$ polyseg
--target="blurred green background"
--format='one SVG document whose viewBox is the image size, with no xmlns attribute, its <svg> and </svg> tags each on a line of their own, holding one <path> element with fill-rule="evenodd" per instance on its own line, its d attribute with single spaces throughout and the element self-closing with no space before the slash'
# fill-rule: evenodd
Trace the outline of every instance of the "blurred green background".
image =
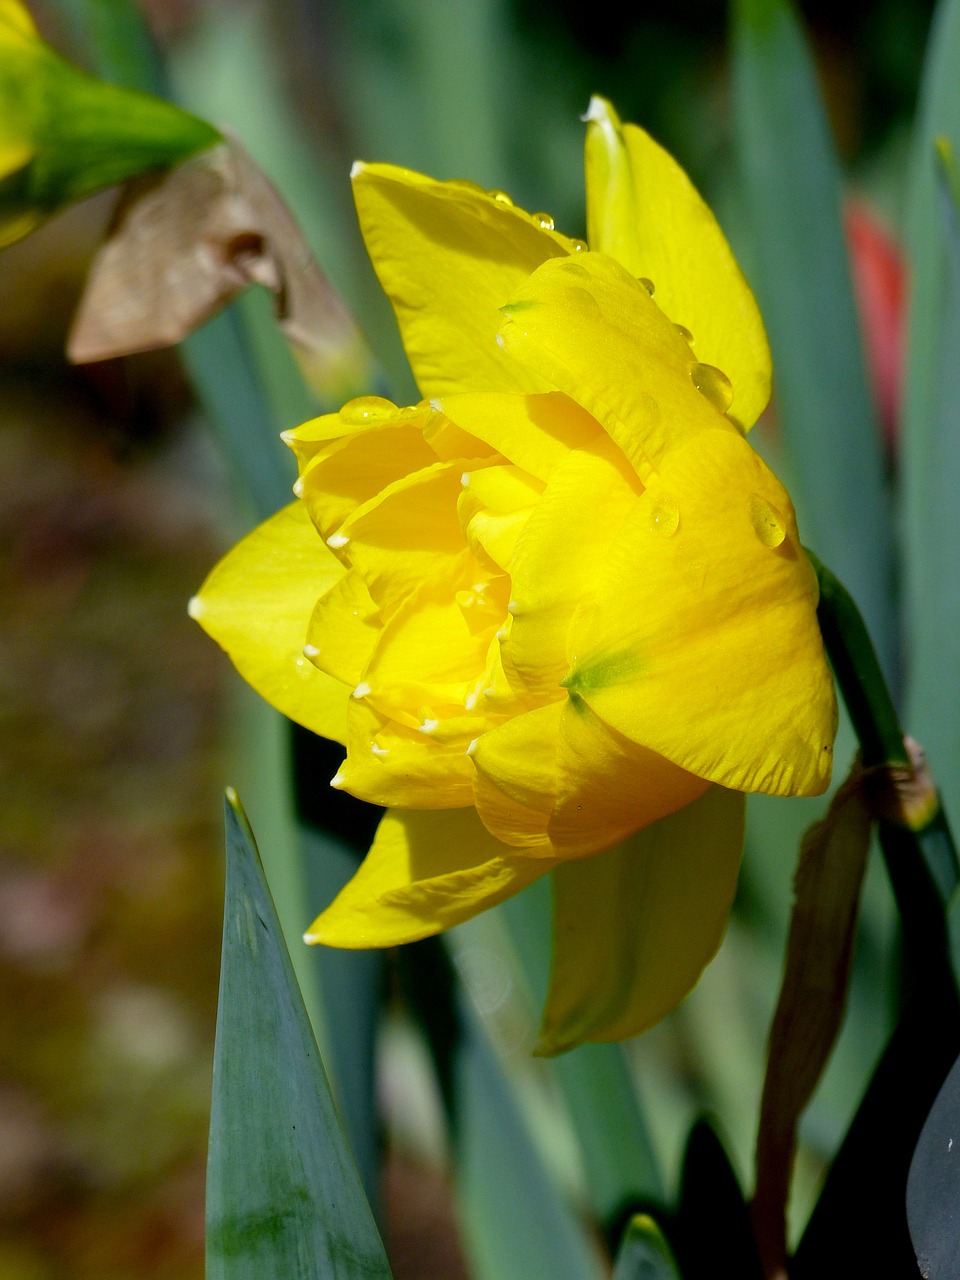
<svg viewBox="0 0 960 1280">
<path fill-rule="evenodd" d="M 2 1280 L 194 1280 L 202 1274 L 202 1188 L 221 914 L 221 786 L 238 780 L 263 846 L 256 783 L 235 744 L 257 719 L 223 658 L 186 617 L 186 602 L 220 552 L 254 521 L 172 351 L 71 370 L 62 356 L 68 322 L 111 205 L 105 197 L 71 210 L 0 258 L 0 1238 Z M 643 124 L 682 161 L 719 214 L 750 276 L 754 253 L 734 149 L 726 6 L 706 0 L 628 6 L 504 0 L 222 0 L 151 0 L 143 5 L 179 101 L 238 134 L 292 204 L 322 264 L 357 315 L 400 401 L 416 396 L 400 347 L 355 229 L 347 176 L 354 157 L 387 161 L 508 190 L 525 208 L 549 210 L 567 234 L 584 234 L 581 114 L 592 92 L 610 97 L 624 119 Z M 629 1052 L 668 1183 L 675 1178 L 684 1135 L 699 1110 L 719 1114 L 735 1165 L 748 1185 L 768 1021 L 777 989 L 797 838 L 822 803 L 752 801 L 750 838 L 738 906 L 723 950 L 688 1003 Z M 903 276 L 896 243 L 903 227 L 908 139 L 932 5 L 915 0 L 803 7 L 850 201 L 848 234 L 888 469 L 896 471 Z M 424 1049 L 399 1006 L 385 1028 L 379 1088 L 386 1123 L 385 1222 L 396 1278 L 467 1276 L 446 1174 L 441 1112 Z M 456 964 L 514 1085 L 535 1138 L 559 1184 L 585 1206 L 584 1172 L 551 1075 L 530 1056 L 536 1004 L 516 974 L 501 922 L 494 916 L 460 932 Z M 893 1007 L 894 945 L 890 896 L 875 867 L 868 882 L 848 1028 L 805 1124 L 796 1211 L 801 1217 L 888 1029 Z M 31 8 L 49 40 L 80 64 L 93 65 L 85 4 L 50 0 Z M 293 425 L 310 407 L 282 387 L 285 353 L 270 340 L 259 299 L 246 305 L 274 381 L 278 425 Z M 760 447 L 791 480 L 774 408 L 759 429 Z M 837 754 L 842 767 L 853 753 L 848 732 Z"/>
</svg>

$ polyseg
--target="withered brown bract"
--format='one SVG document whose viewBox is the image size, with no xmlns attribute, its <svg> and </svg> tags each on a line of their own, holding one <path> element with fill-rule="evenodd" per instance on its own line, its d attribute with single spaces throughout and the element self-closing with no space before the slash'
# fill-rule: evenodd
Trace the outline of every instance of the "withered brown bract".
<svg viewBox="0 0 960 1280">
<path fill-rule="evenodd" d="M 318 266 L 292 214 L 266 176 L 236 140 L 229 139 L 160 174 L 133 180 L 124 189 L 106 240 L 95 257 L 68 343 L 68 357 L 76 363 L 86 363 L 175 344 L 203 323 L 251 283 L 263 284 L 275 294 L 278 322 L 287 336 L 306 356 L 304 373 L 314 385 L 335 385 L 344 373 L 351 381 L 370 364 L 365 345 L 347 309 Z"/>
</svg>

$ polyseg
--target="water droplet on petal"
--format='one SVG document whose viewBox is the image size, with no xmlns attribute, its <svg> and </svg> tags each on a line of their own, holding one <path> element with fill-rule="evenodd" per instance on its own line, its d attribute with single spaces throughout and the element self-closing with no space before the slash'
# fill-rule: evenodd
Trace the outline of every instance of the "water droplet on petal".
<svg viewBox="0 0 960 1280">
<path fill-rule="evenodd" d="M 595 296 L 586 289 L 579 286 L 573 286 L 564 291 L 564 301 L 571 307 L 579 312 L 581 318 L 592 320 L 601 317 L 601 309 Z"/>
<path fill-rule="evenodd" d="M 511 208 L 514 203 L 512 199 L 508 193 L 502 190 L 496 189 L 491 189 L 486 193 L 497 202 Z"/>
<path fill-rule="evenodd" d="M 313 675 L 316 669 L 313 665 L 307 658 L 300 654 L 294 659 L 294 665 L 297 675 L 302 679 L 306 679 Z"/>
<path fill-rule="evenodd" d="M 644 277 L 639 277 L 638 282 L 652 298 L 655 292 L 655 285 L 651 279 Z"/>
<path fill-rule="evenodd" d="M 554 218 L 549 213 L 543 212 L 531 214 L 532 220 L 534 224 L 545 230 L 554 230 L 555 226 Z"/>
<path fill-rule="evenodd" d="M 728 377 L 719 369 L 709 364 L 699 363 L 693 366 L 690 372 L 694 385 L 709 402 L 722 413 L 726 412 L 733 400 L 733 387 Z"/>
<path fill-rule="evenodd" d="M 785 540 L 787 531 L 784 519 L 774 506 L 759 494 L 754 494 L 750 500 L 749 508 L 751 522 L 758 538 L 763 545 L 771 549 L 779 547 Z"/>
<path fill-rule="evenodd" d="M 586 268 L 569 259 L 564 265 L 563 269 L 566 276 L 586 279 L 590 279 L 590 273 Z"/>
<path fill-rule="evenodd" d="M 680 324 L 675 324 L 675 329 L 679 334 L 688 344 L 692 344 L 694 340 L 692 333 L 684 326 Z"/>
<path fill-rule="evenodd" d="M 575 239 L 570 242 L 574 253 L 579 253 L 588 251 L 588 246 L 587 242 L 581 239 Z"/>
<path fill-rule="evenodd" d="M 359 425 L 388 420 L 396 414 L 397 406 L 384 397 L 370 395 L 355 398 L 346 403 L 339 411 L 339 418 L 348 425 Z"/>
<path fill-rule="evenodd" d="M 651 530 L 665 537 L 670 537 L 676 533 L 680 520 L 680 511 L 676 500 L 668 494 L 662 493 L 654 498 L 650 514 L 650 526 Z"/>
</svg>

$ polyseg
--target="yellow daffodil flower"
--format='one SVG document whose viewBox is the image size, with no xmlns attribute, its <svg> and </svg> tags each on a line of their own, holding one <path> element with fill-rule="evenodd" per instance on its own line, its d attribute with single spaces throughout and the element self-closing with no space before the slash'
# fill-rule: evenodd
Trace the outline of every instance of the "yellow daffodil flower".
<svg viewBox="0 0 960 1280">
<path fill-rule="evenodd" d="M 310 929 L 306 939 L 343 947 L 389 946 L 437 933 L 553 872 L 555 958 L 540 1047 L 545 1052 L 639 1033 L 678 1004 L 718 947 L 734 891 L 743 838 L 744 793 L 819 794 L 829 781 L 837 709 L 815 616 L 817 589 L 787 493 L 743 437 L 769 398 L 770 358 L 758 309 L 715 220 L 679 166 L 640 128 L 621 125 L 609 103 L 594 98 L 587 117 L 586 168 L 589 247 L 515 207 L 506 195 L 385 165 L 356 165 L 352 180 L 365 242 L 396 315 L 424 400 L 408 409 L 368 396 L 288 433 L 299 466 L 298 501 L 252 532 L 211 574 L 191 610 L 261 694 L 295 720 L 346 745 L 346 758 L 332 785 L 388 808 L 361 869 Z"/>
<path fill-rule="evenodd" d="M 64 205 L 150 169 L 168 166 L 220 140 L 213 127 L 161 100 L 99 81 L 67 63 L 39 37 L 27 8 L 17 0 L 0 0 L 0 248 L 22 237 Z"/>
</svg>

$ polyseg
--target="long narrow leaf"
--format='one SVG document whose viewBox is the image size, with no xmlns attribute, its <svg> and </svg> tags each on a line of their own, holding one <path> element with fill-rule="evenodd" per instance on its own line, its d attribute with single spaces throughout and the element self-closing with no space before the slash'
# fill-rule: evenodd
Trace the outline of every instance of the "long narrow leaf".
<svg viewBox="0 0 960 1280">
<path fill-rule="evenodd" d="M 281 1276 L 288 1280 L 372 1280 L 390 1277 L 390 1269 L 338 1117 L 296 981 L 250 829 L 234 795 L 226 804 L 227 868 L 220 997 L 215 1054 L 207 1191 L 207 1280 L 259 1280 Z"/>
<path fill-rule="evenodd" d="M 945 172 L 935 187 L 939 218 L 925 256 L 939 255 L 940 267 L 936 294 L 925 294 L 918 278 L 914 296 L 914 332 L 926 345 L 913 347 L 914 377 L 923 380 L 926 418 L 919 440 L 907 444 L 908 499 L 917 484 L 916 509 L 907 508 L 913 610 L 910 615 L 909 724 L 926 751 L 949 809 L 960 814 L 960 611 L 960 581 L 956 569 L 956 555 L 960 540 L 960 508 L 956 502 L 960 481 L 960 213 Z M 955 75 L 960 82 L 960 25 L 958 21 L 953 66 Z M 955 164 L 945 145 L 941 164 Z M 960 147 L 960 110 L 958 106 L 956 142 Z M 925 321 L 918 309 L 925 304 L 930 308 Z"/>
<path fill-rule="evenodd" d="M 582 1229 L 548 1177 L 508 1083 L 459 984 L 442 942 L 429 939 L 402 948 L 398 955 L 405 992 L 424 1029 L 431 1050 L 448 1121 L 466 1243 L 476 1280 L 600 1280 L 599 1262 Z"/>
<path fill-rule="evenodd" d="M 737 138 L 751 238 L 756 250 L 756 286 L 773 349 L 776 397 L 790 475 L 806 539 L 851 587 L 867 619 L 888 676 L 893 674 L 896 635 L 891 593 L 893 580 L 890 519 L 879 437 L 869 397 L 840 214 L 840 174 L 810 55 L 789 0 L 735 0 L 733 33 L 734 77 Z"/>
<path fill-rule="evenodd" d="M 616 1260 L 613 1280 L 680 1280 L 680 1275 L 668 1244 L 654 1221 L 646 1215 L 637 1215 L 628 1223 Z"/>
<path fill-rule="evenodd" d="M 665 1190 L 654 1146 L 622 1046 L 613 1044 L 585 1045 L 550 1060 L 547 1067 L 555 1076 L 575 1130 L 591 1202 L 605 1233 L 619 1228 L 626 1210 L 663 1202 Z M 499 910 L 526 982 L 538 1009 L 545 999 L 549 976 L 552 923 L 551 884 L 545 878 L 504 904 Z"/>
<path fill-rule="evenodd" d="M 930 31 L 912 147 L 911 169 L 907 195 L 906 240 L 911 277 L 906 372 L 900 435 L 904 484 L 903 537 L 906 554 L 905 578 L 909 620 L 924 629 L 924 606 L 936 584 L 933 567 L 927 559 L 931 537 L 936 534 L 936 519 L 928 519 L 927 508 L 936 431 L 933 407 L 940 361 L 942 328 L 944 321 L 942 291 L 947 252 L 942 233 L 942 213 L 937 181 L 935 140 L 944 135 L 960 145 L 960 0 L 940 0 Z"/>
</svg>

